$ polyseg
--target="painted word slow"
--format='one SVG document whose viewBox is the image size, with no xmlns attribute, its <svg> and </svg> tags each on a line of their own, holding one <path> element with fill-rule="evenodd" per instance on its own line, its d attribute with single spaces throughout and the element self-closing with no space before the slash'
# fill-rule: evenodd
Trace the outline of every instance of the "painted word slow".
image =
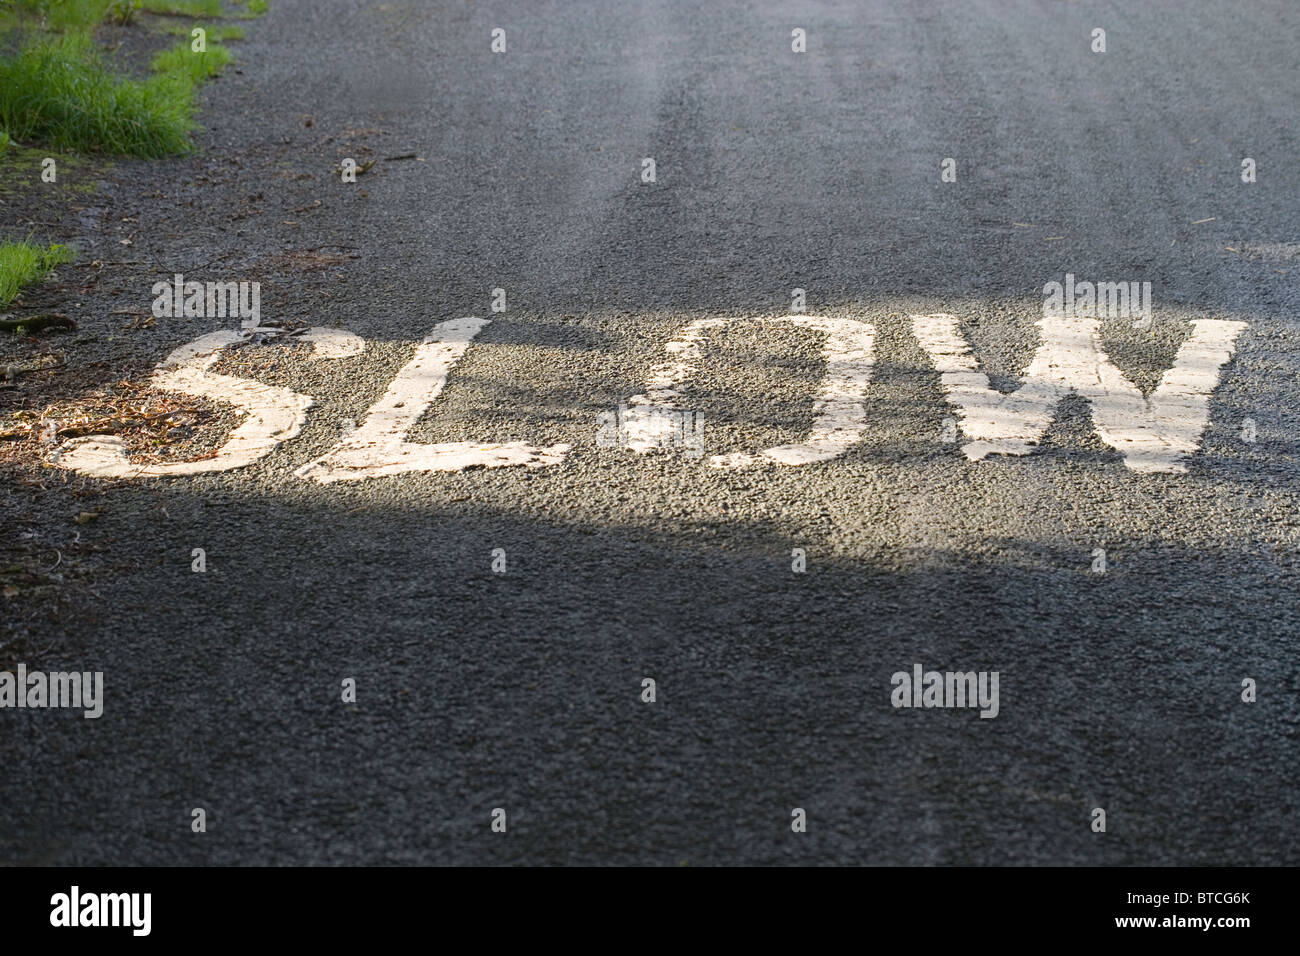
<svg viewBox="0 0 1300 956">
<path fill-rule="evenodd" d="M 875 328 L 854 319 L 790 315 L 782 317 L 729 317 L 694 320 L 664 346 L 665 360 L 651 369 L 643 391 L 599 418 L 595 445 L 640 454 L 658 450 L 698 457 L 710 468 L 796 467 L 832 461 L 861 441 L 867 418 L 864 401 L 873 376 Z M 1210 397 L 1246 323 L 1199 319 L 1154 391 L 1147 396 L 1112 363 L 1103 348 L 1097 316 L 1072 312 L 1045 316 L 1037 322 L 1042 341 L 1016 389 L 1007 393 L 994 389 L 963 334 L 958 316 L 944 313 L 911 316 L 911 331 L 940 377 L 940 386 L 965 440 L 961 451 L 973 462 L 995 455 L 1028 456 L 1040 446 L 1062 400 L 1074 394 L 1088 400 L 1094 430 L 1104 443 L 1121 453 L 1126 467 L 1137 473 L 1183 473 L 1201 441 L 1210 416 Z M 224 350 L 252 336 L 312 344 L 314 362 L 361 355 L 366 343 L 352 332 L 318 327 L 296 332 L 260 327 L 210 333 L 174 350 L 153 372 L 154 387 L 232 404 L 246 415 L 219 450 L 198 461 L 163 463 L 132 462 L 122 441 L 109 434 L 72 439 L 53 458 L 62 467 L 99 478 L 171 477 L 247 467 L 298 435 L 314 399 L 290 389 L 211 371 Z M 681 407 L 686 387 L 703 365 L 706 335 L 741 323 L 780 324 L 821 336 L 825 372 L 814 401 L 812 425 L 804 440 L 749 453 L 704 455 L 703 413 Z M 361 422 L 330 450 L 295 470 L 297 477 L 324 484 L 425 471 L 457 471 L 472 467 L 546 467 L 562 462 L 571 445 L 536 446 L 525 440 L 424 443 L 410 441 L 407 434 L 438 399 L 456 366 L 491 320 L 469 317 L 437 323 Z"/>
</svg>

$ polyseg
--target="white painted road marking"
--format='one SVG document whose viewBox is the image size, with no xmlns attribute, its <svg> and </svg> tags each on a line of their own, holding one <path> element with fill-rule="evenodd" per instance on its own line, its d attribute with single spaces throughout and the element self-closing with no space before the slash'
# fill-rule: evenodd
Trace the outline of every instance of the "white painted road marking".
<svg viewBox="0 0 1300 956">
<path fill-rule="evenodd" d="M 941 384 L 947 398 L 957 411 L 962 431 L 973 440 L 962 447 L 969 460 L 980 460 L 991 454 L 1028 455 L 1036 448 L 1049 426 L 1058 402 L 1072 392 L 1090 400 L 1094 426 L 1103 441 L 1123 454 L 1126 467 L 1140 473 L 1185 473 L 1186 459 L 1199 448 L 1209 413 L 1209 398 L 1246 322 L 1215 320 L 1194 320 L 1192 333 L 1150 397 L 1145 397 L 1110 361 L 1101 343 L 1097 318 L 1049 316 L 1037 322 L 1043 339 L 1017 390 L 1007 395 L 992 389 L 960 329 L 958 317 L 948 314 L 912 315 L 914 334 L 941 374 Z"/>
<path fill-rule="evenodd" d="M 58 464 L 89 476 L 105 478 L 167 477 L 239 469 L 267 455 L 277 444 L 297 436 L 313 399 L 287 389 L 236 377 L 212 374 L 208 371 L 224 349 L 246 337 L 250 330 L 213 332 L 177 348 L 159 365 L 150 382 L 154 388 L 230 403 L 249 413 L 214 457 L 197 461 L 153 464 L 131 463 L 124 441 L 114 436 L 92 436 L 71 440 L 54 456 Z M 358 354 L 365 348 L 363 340 L 351 333 L 332 329 L 311 329 L 300 337 L 313 343 L 313 358 L 334 358 Z"/>
<path fill-rule="evenodd" d="M 439 323 L 416 349 L 413 358 L 403 367 L 379 401 L 371 408 L 361 425 L 322 457 L 299 468 L 294 474 L 323 484 L 420 471 L 457 471 L 471 466 L 494 467 L 517 466 L 534 467 L 558 464 L 571 446 L 562 444 L 539 448 L 520 442 L 498 443 L 466 442 L 422 444 L 406 441 L 406 435 L 441 392 L 449 374 L 474 339 L 491 320 L 469 317 Z"/>
<path fill-rule="evenodd" d="M 289 341 L 311 342 L 314 346 L 312 356 L 316 359 L 337 359 L 353 357 L 362 353 L 365 348 L 365 341 L 355 334 L 344 330 L 330 328 L 319 327 L 311 328 Z"/>
<path fill-rule="evenodd" d="M 1181 473 L 1199 446 L 1209 416 L 1209 398 L 1246 322 L 1198 320 L 1156 390 L 1147 398 L 1111 363 L 1102 346 L 1096 317 L 1047 316 L 1038 322 L 1043 340 L 1017 390 L 1007 395 L 992 389 L 962 333 L 956 315 L 912 315 L 914 334 L 941 374 L 942 387 L 970 441 L 962 449 L 972 461 L 994 454 L 1027 455 L 1041 442 L 1059 402 L 1072 392 L 1089 399 L 1095 428 L 1103 441 L 1123 454 L 1127 468 L 1140 473 Z M 651 370 L 646 392 L 628 399 L 627 446 L 640 454 L 664 445 L 657 430 L 679 418 L 682 388 L 698 371 L 704 334 L 740 321 L 781 322 L 824 333 L 825 375 L 814 404 L 814 420 L 807 441 L 769 448 L 756 455 L 737 453 L 710 456 L 711 467 L 738 468 L 770 463 L 795 466 L 835 459 L 860 440 L 865 424 L 864 398 L 873 374 L 874 326 L 852 319 L 790 315 L 778 318 L 723 317 L 694 320 L 664 348 L 671 358 Z M 410 430 L 444 389 L 449 374 L 490 320 L 469 317 L 442 322 L 425 338 L 360 425 L 323 456 L 299 468 L 294 474 L 323 484 L 418 471 L 458 471 L 469 467 L 544 466 L 560 463 L 571 447 L 563 443 L 539 448 L 524 442 L 457 442 L 422 444 L 406 440 Z M 97 478 L 165 477 L 231 470 L 251 464 L 299 433 L 313 399 L 288 389 L 209 372 L 222 350 L 248 336 L 252 329 L 210 333 L 174 350 L 155 370 L 152 386 L 236 405 L 248 414 L 215 456 L 197 461 L 159 464 L 132 464 L 122 439 L 105 435 L 73 439 L 54 456 L 57 464 Z M 295 339 L 313 344 L 313 359 L 334 359 L 360 355 L 366 344 L 351 332 L 315 327 Z"/>
<path fill-rule="evenodd" d="M 678 407 L 682 386 L 697 372 L 702 358 L 700 343 L 707 331 L 742 321 L 777 321 L 826 333 L 823 354 L 827 364 L 825 377 L 814 404 L 815 418 L 807 441 L 772 447 L 756 455 L 737 453 L 710 456 L 709 463 L 713 467 L 738 468 L 773 462 L 795 466 L 835 459 L 861 439 L 865 420 L 864 396 L 870 383 L 873 365 L 874 326 L 857 320 L 791 315 L 778 318 L 752 317 L 725 317 L 694 320 L 664 348 L 673 358 L 653 369 L 647 381 L 647 392 L 628 399 L 628 406 L 654 407 L 665 414 L 636 416 L 629 420 L 627 446 L 640 454 L 662 446 L 659 436 L 647 430 L 656 422 L 671 421 Z"/>
</svg>

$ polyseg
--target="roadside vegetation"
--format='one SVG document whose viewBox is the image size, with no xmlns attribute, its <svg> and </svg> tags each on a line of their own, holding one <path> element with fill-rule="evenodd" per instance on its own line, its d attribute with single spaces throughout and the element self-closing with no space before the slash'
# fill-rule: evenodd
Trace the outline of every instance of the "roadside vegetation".
<svg viewBox="0 0 1300 956">
<path fill-rule="evenodd" d="M 23 143 L 34 141 L 56 148 L 145 157 L 159 157 L 188 151 L 193 124 L 191 72 L 181 73 L 175 58 L 166 64 L 171 71 L 141 82 L 114 76 L 89 38 L 76 34 L 28 44 L 15 56 L 0 62 L 0 125 L 12 139 Z"/>
<path fill-rule="evenodd" d="M 0 244 L 0 309 L 7 307 L 23 286 L 42 278 L 54 267 L 72 260 L 73 254 L 68 247 L 55 244 L 43 247 L 25 240 Z"/>
<path fill-rule="evenodd" d="M 0 157 L 20 146 L 70 152 L 157 159 L 192 152 L 196 122 L 196 87 L 220 73 L 234 58 L 225 42 L 244 39 L 241 27 L 208 22 L 225 17 L 248 18 L 266 12 L 266 4 L 251 0 L 236 0 L 228 13 L 220 0 L 0 0 Z M 8 307 L 24 284 L 41 279 L 56 260 L 66 261 L 71 251 L 54 245 L 43 250 L 28 241 L 0 236 L 0 309 Z M 179 34 L 183 40 L 151 57 L 148 72 L 117 54 L 127 38 L 122 31 L 132 31 L 132 40 Z M 175 23 L 177 18 L 203 18 L 205 22 Z"/>
<path fill-rule="evenodd" d="M 35 141 L 55 148 L 154 158 L 190 151 L 195 128 L 195 90 L 198 84 L 220 72 L 233 58 L 223 41 L 243 38 L 240 28 L 204 25 L 202 42 L 193 38 L 193 26 L 182 28 L 185 40 L 153 57 L 150 77 L 138 79 L 123 75 L 119 66 L 100 47 L 95 35 L 97 28 L 110 24 L 143 29 L 141 14 L 211 18 L 224 16 L 219 0 L 0 0 L 0 29 L 6 54 L 0 58 L 0 130 L 17 142 Z"/>
<path fill-rule="evenodd" d="M 48 471 L 48 454 L 67 438 L 112 433 L 134 455 L 153 462 L 202 457 L 231 426 L 229 410 L 206 400 L 160 392 L 151 383 L 154 354 L 147 344 L 154 317 L 104 304 L 120 292 L 121 275 L 149 274 L 129 248 L 137 222 L 131 194 L 150 191 L 153 163 L 195 150 L 198 90 L 234 60 L 228 44 L 242 40 L 247 22 L 266 12 L 266 3 L 252 0 L 0 0 L 0 484 L 8 490 L 0 513 L 0 669 L 47 654 L 72 605 L 71 597 L 104 570 L 104 545 L 76 534 L 100 516 L 99 498 Z M 126 187 L 126 198 L 91 198 L 105 180 Z M 97 234 L 78 262 L 72 244 L 89 230 Z M 101 219 L 102 207 L 112 208 L 117 215 Z M 96 296 L 99 307 L 81 307 Z"/>
</svg>

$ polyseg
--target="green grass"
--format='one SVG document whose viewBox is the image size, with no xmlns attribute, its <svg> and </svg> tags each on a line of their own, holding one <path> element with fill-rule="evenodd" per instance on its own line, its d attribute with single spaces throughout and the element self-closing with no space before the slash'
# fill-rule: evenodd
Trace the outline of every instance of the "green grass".
<svg viewBox="0 0 1300 956">
<path fill-rule="evenodd" d="M 180 15 L 194 17 L 219 17 L 223 15 L 221 0 L 144 0 L 144 9 L 152 13 Z"/>
<path fill-rule="evenodd" d="M 231 14 L 241 19 L 251 19 L 259 17 L 267 13 L 269 9 L 269 5 L 268 0 L 230 0 L 236 6 L 246 6 L 245 12 Z"/>
<path fill-rule="evenodd" d="M 37 139 L 58 148 L 81 149 L 154 158 L 190 150 L 189 134 L 193 128 L 192 69 L 177 73 L 165 73 L 141 83 L 112 76 L 92 44 L 83 37 L 69 36 L 62 39 L 36 43 L 23 49 L 16 57 L 0 61 L 0 127 L 19 140 Z"/>
<path fill-rule="evenodd" d="M 136 22 L 137 15 L 142 8 L 142 0 L 111 0 L 106 15 L 111 22 L 120 25 L 126 25 Z"/>
<path fill-rule="evenodd" d="M 195 128 L 194 88 L 222 70 L 233 57 L 219 41 L 244 37 L 240 27 L 225 25 L 208 28 L 206 52 L 193 53 L 189 39 L 155 56 L 151 63 L 155 76 L 143 82 L 114 76 L 87 33 L 68 32 L 63 36 L 32 40 L 16 55 L 0 61 L 0 130 L 17 139 L 35 141 L 61 148 L 154 158 L 188 152 L 192 147 L 190 136 Z M 16 0 L 20 5 L 35 8 L 44 2 L 51 17 L 56 9 L 70 23 L 75 12 L 88 17 L 108 9 L 113 0 Z M 184 2 L 144 0 L 145 8 L 221 13 L 220 0 L 188 0 Z"/>
<path fill-rule="evenodd" d="M 61 33 L 87 34 L 103 20 L 113 0 L 0 0 L 0 27 L 9 27 L 21 24 L 40 27 Z"/>
<path fill-rule="evenodd" d="M 5 308 L 13 301 L 22 287 L 45 277 L 51 269 L 60 264 L 72 261 L 76 255 L 66 246 L 54 244 L 44 248 L 28 241 L 0 243 L 0 308 Z"/>
<path fill-rule="evenodd" d="M 18 25 L 38 26 L 55 32 L 88 34 L 94 27 L 105 21 L 124 23 L 134 22 L 140 10 L 155 14 L 197 17 L 222 17 L 223 12 L 221 0 L 0 0 L 0 29 Z"/>
<path fill-rule="evenodd" d="M 190 41 L 184 41 L 177 45 L 156 55 L 151 63 L 152 69 L 165 76 L 182 78 L 191 85 L 196 85 L 202 81 L 219 73 L 232 58 L 230 50 L 214 42 L 208 42 L 206 51 L 202 53 L 192 52 Z"/>
</svg>

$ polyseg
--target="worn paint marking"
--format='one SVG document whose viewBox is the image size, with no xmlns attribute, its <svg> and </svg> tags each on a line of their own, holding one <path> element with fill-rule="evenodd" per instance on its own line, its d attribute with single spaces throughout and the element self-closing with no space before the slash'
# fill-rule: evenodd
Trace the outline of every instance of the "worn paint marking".
<svg viewBox="0 0 1300 956">
<path fill-rule="evenodd" d="M 456 471 L 470 467 L 541 466 L 559 464 L 570 446 L 561 444 L 540 448 L 521 442 L 496 443 L 466 442 L 422 444 L 406 441 L 406 435 L 445 387 L 449 373 L 490 320 L 469 317 L 440 323 L 422 342 L 357 429 L 322 457 L 299 468 L 294 474 L 323 484 L 421 471 Z"/>
<path fill-rule="evenodd" d="M 228 441 L 210 458 L 188 462 L 142 464 L 131 462 L 124 441 L 112 435 L 91 436 L 70 440 L 53 456 L 58 465 L 93 477 L 112 478 L 169 477 L 223 471 L 244 467 L 263 457 L 281 443 L 298 435 L 313 399 L 291 390 L 237 377 L 214 374 L 208 371 L 224 350 L 254 332 L 267 330 L 225 330 L 208 334 L 175 349 L 159 364 L 151 379 L 152 387 L 232 404 L 246 412 L 248 417 L 232 431 Z M 342 330 L 320 328 L 307 330 L 300 338 L 313 344 L 312 358 L 337 358 L 358 354 L 364 350 L 364 341 L 354 334 Z"/>
<path fill-rule="evenodd" d="M 826 333 L 823 354 L 828 367 L 814 403 L 814 422 L 806 441 L 768 448 L 756 455 L 737 453 L 709 457 L 711 467 L 738 468 L 764 464 L 801 465 L 835 459 L 860 440 L 865 423 L 864 397 L 871 380 L 873 364 L 874 326 L 856 320 L 836 318 L 790 315 L 778 318 L 721 317 L 695 320 L 664 347 L 671 359 L 655 367 L 648 378 L 646 392 L 629 398 L 628 406 L 652 407 L 667 413 L 679 410 L 682 387 L 697 373 L 702 357 L 700 344 L 707 331 L 741 321 L 775 321 Z M 627 446 L 639 454 L 662 446 L 657 435 L 650 433 L 654 422 L 672 421 L 671 414 L 656 416 L 645 415 L 629 419 Z"/>
<path fill-rule="evenodd" d="M 1041 344 L 1016 390 L 1006 395 L 991 388 L 953 314 L 912 315 L 913 333 L 940 373 L 942 389 L 959 416 L 962 431 L 971 441 L 962 447 L 969 460 L 980 460 L 991 454 L 1028 455 L 1039 445 L 1061 400 L 1073 392 L 1089 399 L 1094 427 L 1103 441 L 1123 454 L 1126 467 L 1140 473 L 1185 473 L 1188 458 L 1198 450 L 1208 421 L 1210 397 L 1246 323 L 1220 320 L 1195 320 L 1191 334 L 1151 395 L 1146 397 L 1111 363 L 1101 343 L 1098 319 L 1090 317 L 1047 316 L 1040 320 Z"/>
</svg>

